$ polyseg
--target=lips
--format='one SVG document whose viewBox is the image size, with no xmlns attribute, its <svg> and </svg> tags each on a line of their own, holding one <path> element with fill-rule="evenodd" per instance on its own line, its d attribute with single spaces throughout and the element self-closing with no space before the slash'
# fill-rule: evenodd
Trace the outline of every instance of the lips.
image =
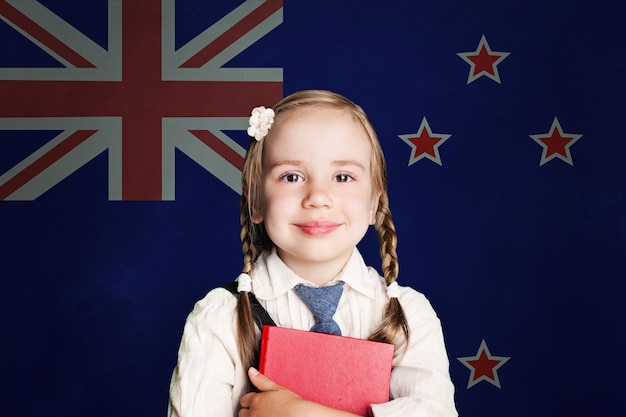
<svg viewBox="0 0 626 417">
<path fill-rule="evenodd" d="M 304 233 L 311 236 L 322 236 L 331 233 L 341 225 L 338 223 L 327 221 L 311 221 L 309 222 L 295 224 L 296 228 L 297 227 Z"/>
</svg>

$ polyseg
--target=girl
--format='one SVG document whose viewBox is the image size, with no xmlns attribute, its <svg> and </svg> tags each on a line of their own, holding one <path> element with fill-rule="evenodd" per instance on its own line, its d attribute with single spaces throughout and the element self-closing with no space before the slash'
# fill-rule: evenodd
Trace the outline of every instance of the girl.
<svg viewBox="0 0 626 417">
<path fill-rule="evenodd" d="M 254 367 L 261 333 L 254 320 L 250 302 L 253 293 L 278 326 L 304 330 L 326 328 L 346 336 L 396 344 L 389 402 L 371 406 L 373 416 L 456 416 L 448 362 L 440 322 L 426 298 L 411 288 L 397 286 L 398 264 L 396 253 L 396 234 L 388 203 L 385 160 L 376 133 L 363 110 L 345 97 L 328 91 L 298 91 L 283 99 L 271 109 L 257 108 L 253 111 L 248 132 L 252 136 L 245 161 L 241 202 L 241 236 L 244 259 L 243 272 L 238 279 L 238 298 L 223 288 L 214 289 L 194 307 L 186 322 L 170 389 L 169 415 L 185 417 L 317 416 L 347 416 L 351 414 L 306 401 L 260 374 Z M 318 323 L 301 294 L 301 287 L 337 290 L 338 305 L 330 323 Z M 366 265 L 356 247 L 370 225 L 374 225 L 379 237 L 383 277 Z"/>
</svg>

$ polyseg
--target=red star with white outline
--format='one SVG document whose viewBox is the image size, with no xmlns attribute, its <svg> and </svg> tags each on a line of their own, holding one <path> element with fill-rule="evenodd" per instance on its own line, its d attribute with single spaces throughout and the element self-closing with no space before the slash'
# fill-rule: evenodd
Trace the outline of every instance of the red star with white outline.
<svg viewBox="0 0 626 417">
<path fill-rule="evenodd" d="M 424 158 L 428 158 L 442 167 L 442 163 L 438 147 L 445 142 L 452 135 L 446 134 L 434 134 L 431 129 L 427 121 L 426 117 L 424 117 L 418 129 L 417 133 L 398 135 L 405 143 L 411 146 L 412 150 L 408 165 L 409 166 Z"/>
<path fill-rule="evenodd" d="M 562 128 L 557 118 L 555 116 L 548 134 L 542 134 L 528 135 L 537 143 L 542 146 L 543 150 L 539 166 L 541 166 L 555 158 L 558 158 L 572 166 L 573 166 L 573 162 L 570 151 L 571 146 L 583 136 L 579 134 L 564 133 Z"/>
<path fill-rule="evenodd" d="M 467 82 L 469 84 L 482 76 L 485 76 L 501 84 L 500 78 L 497 65 L 505 59 L 511 52 L 500 52 L 492 51 L 484 35 L 483 34 L 476 50 L 471 52 L 456 53 L 460 57 L 470 65 L 470 70 Z"/>
<path fill-rule="evenodd" d="M 468 389 L 482 381 L 486 381 L 499 388 L 501 388 L 497 370 L 507 362 L 511 357 L 493 356 L 491 354 L 484 339 L 483 339 L 475 356 L 463 357 L 456 358 L 462 363 L 471 371 L 467 387 Z"/>
</svg>

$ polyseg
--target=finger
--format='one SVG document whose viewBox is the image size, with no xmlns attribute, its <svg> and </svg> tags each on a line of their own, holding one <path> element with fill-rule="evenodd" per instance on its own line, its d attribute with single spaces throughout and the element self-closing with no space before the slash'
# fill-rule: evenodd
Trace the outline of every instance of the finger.
<svg viewBox="0 0 626 417">
<path fill-rule="evenodd" d="M 240 402 L 241 407 L 245 409 L 250 408 L 252 402 L 253 396 L 254 398 L 255 393 L 247 393 L 241 397 Z"/>
<path fill-rule="evenodd" d="M 254 386 L 262 392 L 265 391 L 275 390 L 281 387 L 275 383 L 270 379 L 261 373 L 257 370 L 255 368 L 251 367 L 248 372 L 249 377 Z"/>
</svg>

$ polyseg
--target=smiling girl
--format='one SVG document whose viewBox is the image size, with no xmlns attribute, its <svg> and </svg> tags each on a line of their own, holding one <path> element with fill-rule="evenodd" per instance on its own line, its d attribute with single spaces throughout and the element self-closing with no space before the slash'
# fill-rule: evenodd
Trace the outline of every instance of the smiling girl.
<svg viewBox="0 0 626 417">
<path fill-rule="evenodd" d="M 305 400 L 261 374 L 254 368 L 260 341 L 260 330 L 255 323 L 250 302 L 252 293 L 278 326 L 304 330 L 332 329 L 335 334 L 390 343 L 396 346 L 390 385 L 390 402 L 372 405 L 371 414 L 375 416 L 456 416 L 448 361 L 440 322 L 427 299 L 418 291 L 397 285 L 398 265 L 396 250 L 396 234 L 389 207 L 384 156 L 374 129 L 361 108 L 343 96 L 327 91 L 309 90 L 295 93 L 283 99 L 271 109 L 258 108 L 253 111 L 248 132 L 252 137 L 244 166 L 240 216 L 244 268 L 238 280 L 238 297 L 223 288 L 213 290 L 197 303 L 186 322 L 170 389 L 169 415 L 185 417 L 318 416 L 347 416 L 351 414 Z M 300 287 L 337 289 L 339 301 L 330 327 L 321 326 L 301 296 Z M 372 224 L 379 235 L 383 277 L 365 264 L 356 246 Z"/>
</svg>

